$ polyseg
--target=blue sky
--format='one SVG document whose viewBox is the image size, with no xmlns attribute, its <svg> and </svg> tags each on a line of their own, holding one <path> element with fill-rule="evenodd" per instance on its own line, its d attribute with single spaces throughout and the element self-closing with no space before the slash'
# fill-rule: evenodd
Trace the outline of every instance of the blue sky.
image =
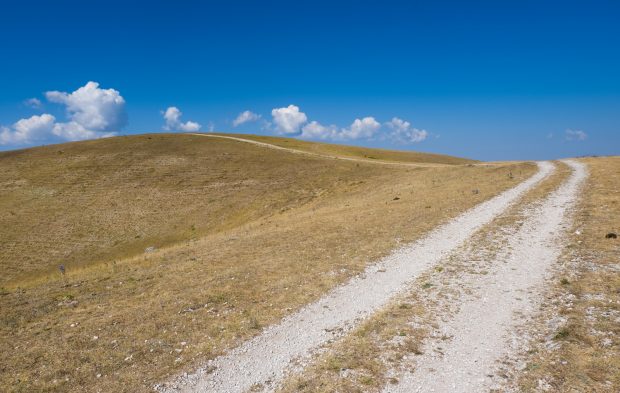
<svg viewBox="0 0 620 393">
<path fill-rule="evenodd" d="M 620 155 L 620 1 L 429 1 L 425 2 L 311 1 L 283 2 L 201 1 L 88 1 L 30 2 L 4 1 L 0 26 L 0 150 L 116 134 L 191 130 L 252 133 L 291 136 L 352 144 L 436 152 L 489 160 L 520 159 L 544 159 L 593 154 Z M 256 115 L 243 125 L 233 126 L 234 120 L 246 109 Z"/>
</svg>

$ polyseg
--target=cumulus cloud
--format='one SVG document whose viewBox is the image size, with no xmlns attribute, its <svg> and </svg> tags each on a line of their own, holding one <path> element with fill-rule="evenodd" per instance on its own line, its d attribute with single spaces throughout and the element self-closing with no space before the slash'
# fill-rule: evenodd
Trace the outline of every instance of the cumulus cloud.
<svg viewBox="0 0 620 393">
<path fill-rule="evenodd" d="M 383 140 L 388 139 L 401 144 L 418 143 L 427 139 L 431 135 L 426 130 L 415 128 L 408 121 L 395 117 L 383 124 L 371 116 L 356 119 L 347 127 L 341 127 L 334 125 L 324 125 L 314 120 L 310 121 L 304 112 L 297 106 L 292 104 L 286 107 L 272 109 L 271 116 L 271 121 L 263 120 L 262 130 L 287 135 L 293 135 L 303 139 L 326 140 L 342 141 L 353 140 L 379 138 Z M 234 127 L 252 121 L 257 121 L 261 119 L 260 115 L 247 110 L 240 113 L 232 123 Z"/>
<path fill-rule="evenodd" d="M 353 123 L 347 128 L 339 128 L 335 125 L 325 126 L 315 121 L 310 122 L 302 127 L 301 138 L 313 139 L 348 140 L 368 138 L 372 137 L 381 129 L 381 124 L 372 117 L 367 117 L 360 119 L 355 119 Z"/>
<path fill-rule="evenodd" d="M 24 101 L 24 105 L 28 106 L 35 109 L 38 109 L 42 107 L 42 102 L 37 98 L 30 98 Z"/>
<path fill-rule="evenodd" d="M 50 113 L 19 120 L 10 127 L 0 127 L 0 145 L 24 145 L 47 141 L 73 141 L 113 136 L 127 124 L 127 116 L 125 110 L 125 101 L 118 91 L 113 89 L 101 89 L 97 82 L 89 82 L 72 93 L 56 91 L 49 91 L 44 94 L 48 101 L 66 106 L 68 122 L 56 122 L 56 118 Z M 30 107 L 41 107 L 42 102 L 34 97 L 24 102 Z"/>
<path fill-rule="evenodd" d="M 586 140 L 588 136 L 587 133 L 581 130 L 576 130 L 566 129 L 565 134 L 566 140 L 571 141 L 582 141 Z"/>
<path fill-rule="evenodd" d="M 63 123 L 55 123 L 51 133 L 62 139 L 68 141 L 75 141 L 111 137 L 117 135 L 117 132 L 106 132 L 89 130 L 87 129 L 79 123 L 74 121 Z"/>
<path fill-rule="evenodd" d="M 342 129 L 339 134 L 343 139 L 351 139 L 370 138 L 381 128 L 381 124 L 372 117 L 365 117 L 362 119 L 355 119 L 353 123 L 347 128 Z"/>
<path fill-rule="evenodd" d="M 395 117 L 390 121 L 385 124 L 391 130 L 390 137 L 395 140 L 399 142 L 406 143 L 418 143 L 424 141 L 428 136 L 428 132 L 425 130 L 412 127 L 410 122 Z"/>
<path fill-rule="evenodd" d="M 55 91 L 50 91 L 45 93 L 47 100 L 51 102 L 66 105 L 67 113 L 70 120 L 87 130 L 108 132 L 121 130 L 127 124 L 127 116 L 125 110 L 125 101 L 118 91 L 113 89 L 100 89 L 98 83 L 90 81 L 84 86 L 71 93 Z"/>
<path fill-rule="evenodd" d="M 301 138 L 310 139 L 338 139 L 338 129 L 335 125 L 328 126 L 324 126 L 316 121 L 312 121 L 302 127 L 302 132 L 300 136 Z"/>
<path fill-rule="evenodd" d="M 240 125 L 245 123 L 258 121 L 261 117 L 261 116 L 248 110 L 242 112 L 234 119 L 232 123 L 234 128 Z"/>
<path fill-rule="evenodd" d="M 163 116 L 165 120 L 165 123 L 163 127 L 164 130 L 169 131 L 195 132 L 200 130 L 201 126 L 199 123 L 188 121 L 184 123 L 181 120 L 182 112 L 176 107 L 168 107 L 164 113 L 163 111 Z"/>
<path fill-rule="evenodd" d="M 16 144 L 16 145 L 32 143 L 43 139 L 52 132 L 55 121 L 55 117 L 49 114 L 43 114 L 39 116 L 35 115 L 26 119 L 22 119 L 13 124 L 12 128 L 4 127 L 0 128 L 0 144 L 4 145 L 11 144 Z"/>
<path fill-rule="evenodd" d="M 271 111 L 274 123 L 278 132 L 284 134 L 295 134 L 299 132 L 302 125 L 307 122 L 307 117 L 305 113 L 299 111 L 299 107 L 292 105 L 287 106 L 289 107 L 275 108 Z"/>
</svg>

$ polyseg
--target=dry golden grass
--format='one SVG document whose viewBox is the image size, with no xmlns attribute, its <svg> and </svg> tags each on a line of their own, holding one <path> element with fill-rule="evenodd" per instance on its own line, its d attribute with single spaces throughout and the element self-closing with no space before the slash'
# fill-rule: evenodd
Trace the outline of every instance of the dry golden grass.
<svg viewBox="0 0 620 393">
<path fill-rule="evenodd" d="M 479 161 L 462 158 L 436 154 L 407 151 L 399 151 L 343 145 L 324 143 L 310 142 L 292 138 L 285 138 L 265 136 L 260 136 L 240 134 L 217 134 L 256 141 L 271 144 L 277 146 L 329 157 L 343 157 L 357 159 L 372 160 L 399 163 L 434 164 L 456 165 L 474 163 Z"/>
<path fill-rule="evenodd" d="M 575 222 L 568 240 L 569 244 L 563 256 L 564 269 L 559 271 L 549 296 L 550 302 L 546 306 L 547 312 L 540 322 L 542 331 L 547 319 L 556 315 L 567 321 L 542 337 L 529 355 L 527 368 L 519 377 L 519 388 L 524 391 L 535 391 L 540 389 L 540 384 L 555 392 L 620 392 L 620 265 L 620 239 L 606 239 L 608 233 L 620 233 L 620 157 L 582 159 L 588 166 L 590 175 L 575 216 Z"/>
<path fill-rule="evenodd" d="M 0 154 L 2 194 L 0 198 L 1 264 L 6 274 L 0 299 L 0 350 L 3 355 L 0 376 L 1 391 L 149 391 L 153 384 L 215 356 L 260 332 L 261 327 L 277 322 L 285 314 L 321 296 L 403 242 L 413 241 L 431 228 L 530 176 L 536 170 L 533 164 L 412 168 L 333 160 L 284 152 L 234 141 L 190 135 L 153 135 L 117 138 L 33 149 Z M 65 263 L 68 271 L 63 278 L 55 269 L 59 263 Z M 144 247 L 154 245 L 158 250 L 144 254 Z"/>
<path fill-rule="evenodd" d="M 437 328 L 440 316 L 452 314 L 455 309 L 445 309 L 446 303 L 439 303 L 438 299 L 458 299 L 460 294 L 446 284 L 459 280 L 464 272 L 480 274 L 480 266 L 471 266 L 470 261 L 459 258 L 450 258 L 444 263 L 426 272 L 416 279 L 408 293 L 399 297 L 359 326 L 352 333 L 330 347 L 314 359 L 310 366 L 301 373 L 292 375 L 284 382 L 281 392 L 285 393 L 300 392 L 335 392 L 350 393 L 379 391 L 388 383 L 397 382 L 396 378 L 390 375 L 396 370 L 415 367 L 414 358 L 423 351 L 423 341 L 433 329 Z M 556 172 L 521 198 L 520 202 L 475 234 L 472 243 L 478 245 L 478 250 L 484 250 L 486 256 L 477 255 L 476 259 L 491 261 L 502 245 L 490 242 L 494 234 L 502 233 L 501 228 L 514 226 L 516 222 L 523 219 L 523 207 L 541 200 L 558 187 L 569 176 L 570 170 L 564 165 L 559 163 Z"/>
</svg>

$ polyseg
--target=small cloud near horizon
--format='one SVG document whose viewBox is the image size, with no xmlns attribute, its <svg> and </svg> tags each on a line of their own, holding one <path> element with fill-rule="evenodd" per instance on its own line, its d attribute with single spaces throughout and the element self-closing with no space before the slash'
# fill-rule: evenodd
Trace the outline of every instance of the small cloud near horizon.
<svg viewBox="0 0 620 393">
<path fill-rule="evenodd" d="M 198 122 L 188 121 L 184 123 L 181 120 L 182 113 L 176 106 L 172 106 L 161 112 L 165 120 L 165 124 L 162 128 L 166 131 L 172 131 L 193 132 L 200 131 L 201 126 Z"/>
<path fill-rule="evenodd" d="M 587 139 L 588 138 L 588 134 L 582 130 L 577 130 L 567 129 L 565 132 L 565 137 L 567 141 L 583 141 Z"/>
<path fill-rule="evenodd" d="M 419 143 L 427 139 L 429 134 L 426 130 L 412 127 L 410 122 L 394 117 L 392 120 L 386 123 L 387 127 L 392 130 L 390 137 L 394 140 L 398 142 L 409 143 Z"/>
<path fill-rule="evenodd" d="M 369 140 L 378 136 L 382 138 L 388 138 L 394 142 L 404 144 L 421 142 L 428 139 L 429 133 L 425 130 L 412 127 L 410 122 L 395 117 L 383 125 L 372 116 L 357 118 L 347 127 L 341 128 L 335 125 L 324 125 L 315 120 L 309 121 L 308 116 L 297 106 L 292 104 L 286 107 L 272 109 L 272 120 L 275 127 L 266 129 L 281 134 L 294 136 L 304 139 L 310 139 L 340 141 L 365 139 Z"/>
<path fill-rule="evenodd" d="M 241 112 L 233 121 L 232 123 L 233 127 L 238 127 L 238 126 L 246 123 L 258 121 L 261 117 L 261 115 L 255 113 L 248 110 L 244 110 L 246 111 Z"/>
<path fill-rule="evenodd" d="M 306 123 L 308 119 L 305 113 L 301 112 L 299 107 L 291 104 L 287 107 L 278 108 L 274 108 L 271 113 L 276 130 L 278 133 L 288 135 L 299 133 L 301 126 Z"/>
<path fill-rule="evenodd" d="M 334 125 L 325 126 L 315 121 L 310 122 L 303 127 L 300 137 L 306 139 L 315 139 L 341 141 L 345 140 L 366 139 L 372 138 L 381 127 L 381 124 L 373 117 L 369 116 L 361 119 L 355 119 L 349 127 L 343 128 L 339 128 Z"/>
</svg>

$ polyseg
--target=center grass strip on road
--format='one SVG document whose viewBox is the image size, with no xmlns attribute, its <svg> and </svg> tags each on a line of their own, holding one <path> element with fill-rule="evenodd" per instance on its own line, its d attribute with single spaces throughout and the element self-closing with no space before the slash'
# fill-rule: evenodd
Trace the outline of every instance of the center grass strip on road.
<svg viewBox="0 0 620 393">
<path fill-rule="evenodd" d="M 541 162 L 537 173 L 517 186 L 477 206 L 431 232 L 425 237 L 410 245 L 398 250 L 378 263 L 367 268 L 364 273 L 330 292 L 318 301 L 285 318 L 282 322 L 267 329 L 260 335 L 250 340 L 226 354 L 211 361 L 192 374 L 183 376 L 168 384 L 157 386 L 161 392 L 173 392 L 177 391 L 242 392 L 257 386 L 272 389 L 284 376 L 294 361 L 303 363 L 322 345 L 339 337 L 386 304 L 395 296 L 406 289 L 408 283 L 466 240 L 474 233 L 504 211 L 522 195 L 547 177 L 555 169 L 551 163 Z"/>
<path fill-rule="evenodd" d="M 444 337 L 450 337 L 449 341 L 444 341 L 434 345 L 440 349 L 427 352 L 416 360 L 418 366 L 413 373 L 404 373 L 397 384 L 387 386 L 383 392 L 390 393 L 421 392 L 476 392 L 487 391 L 493 388 L 495 371 L 495 361 L 506 355 L 511 349 L 507 339 L 516 334 L 517 323 L 521 323 L 514 315 L 519 314 L 526 318 L 534 313 L 539 298 L 538 294 L 545 284 L 548 270 L 560 254 L 560 245 L 553 242 L 563 231 L 587 173 L 584 164 L 572 161 L 565 161 L 573 170 L 571 177 L 557 190 L 550 195 L 542 204 L 531 209 L 519 230 L 509 238 L 507 245 L 492 263 L 488 274 L 474 276 L 466 286 L 476 289 L 472 295 L 467 297 L 454 318 L 439 325 Z"/>
</svg>

